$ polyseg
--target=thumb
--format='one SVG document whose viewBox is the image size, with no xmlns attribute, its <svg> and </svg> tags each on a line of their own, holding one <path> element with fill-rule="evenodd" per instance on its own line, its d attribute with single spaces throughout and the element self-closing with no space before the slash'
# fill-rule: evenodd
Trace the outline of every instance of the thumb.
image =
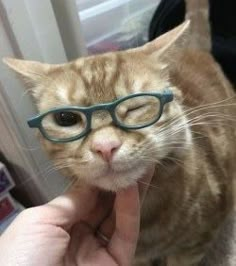
<svg viewBox="0 0 236 266">
<path fill-rule="evenodd" d="M 135 185 L 117 193 L 115 203 L 116 225 L 115 230 L 108 247 L 109 252 L 114 256 L 119 263 L 119 265 L 129 265 L 134 256 L 135 251 L 138 237 L 139 233 L 140 217 L 140 205 L 138 185 Z"/>
</svg>

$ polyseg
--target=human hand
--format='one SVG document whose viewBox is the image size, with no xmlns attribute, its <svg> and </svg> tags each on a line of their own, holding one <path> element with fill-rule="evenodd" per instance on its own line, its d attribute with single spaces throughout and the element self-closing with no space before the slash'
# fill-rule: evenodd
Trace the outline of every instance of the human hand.
<svg viewBox="0 0 236 266">
<path fill-rule="evenodd" d="M 89 188 L 71 191 L 64 195 L 57 198 L 45 205 L 29 209 L 21 213 L 12 224 L 0 238 L 0 265 L 9 266 L 35 266 L 42 265 L 47 266 L 92 265 L 110 265 L 130 265 L 134 255 L 139 231 L 140 211 L 140 204 L 139 187 L 135 185 L 116 194 L 114 207 L 110 195 L 103 195 L 96 189 Z M 96 234 L 97 229 L 102 227 L 106 232 L 106 225 L 109 225 L 110 240 L 104 241 L 101 234 Z M 108 216 L 106 219 L 108 209 L 112 206 L 115 217 L 115 225 L 112 232 L 110 227 L 112 219 Z"/>
</svg>

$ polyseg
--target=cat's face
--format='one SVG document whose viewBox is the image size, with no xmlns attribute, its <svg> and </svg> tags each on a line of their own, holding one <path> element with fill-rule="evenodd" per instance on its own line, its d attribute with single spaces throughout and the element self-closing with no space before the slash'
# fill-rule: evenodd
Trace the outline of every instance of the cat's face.
<svg viewBox="0 0 236 266">
<path fill-rule="evenodd" d="M 157 42 L 152 45 L 137 49 L 124 52 L 114 53 L 79 59 L 68 64 L 58 65 L 44 65 L 36 63 L 23 63 L 15 60 L 7 63 L 20 73 L 33 79 L 36 84 L 33 92 L 40 113 L 56 107 L 69 106 L 89 106 L 97 104 L 111 102 L 120 97 L 139 92 L 163 92 L 164 89 L 169 88 L 175 96 L 175 100 L 165 106 L 163 114 L 159 121 L 152 126 L 137 130 L 123 130 L 113 125 L 110 114 L 106 112 L 94 112 L 92 119 L 92 130 L 88 135 L 76 141 L 65 143 L 54 143 L 40 137 L 44 147 L 54 162 L 61 168 L 66 175 L 75 177 L 88 183 L 106 189 L 115 191 L 136 182 L 141 177 L 155 164 L 173 152 L 173 146 L 180 138 L 184 146 L 183 139 L 188 140 L 188 131 L 176 132 L 178 124 L 170 124 L 173 118 L 179 116 L 180 122 L 185 119 L 181 115 L 183 111 L 179 100 L 180 92 L 170 84 L 168 79 L 167 66 L 162 60 L 158 61 L 152 50 L 160 44 Z M 133 111 L 131 115 L 131 120 L 136 118 L 141 113 Z M 58 126 L 53 120 L 51 125 L 56 130 Z M 70 128 L 65 128 L 69 135 Z M 187 30 L 181 28 L 182 33 Z M 180 38 L 180 34 L 176 40 Z"/>
</svg>

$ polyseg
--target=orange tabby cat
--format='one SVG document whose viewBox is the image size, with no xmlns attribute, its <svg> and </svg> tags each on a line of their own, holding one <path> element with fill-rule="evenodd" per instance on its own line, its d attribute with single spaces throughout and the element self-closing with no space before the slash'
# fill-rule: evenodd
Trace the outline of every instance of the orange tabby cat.
<svg viewBox="0 0 236 266">
<path fill-rule="evenodd" d="M 53 143 L 41 137 L 42 144 L 57 165 L 65 166 L 64 173 L 68 176 L 74 176 L 79 180 L 109 190 L 116 191 L 135 182 L 155 164 L 156 169 L 143 206 L 139 242 L 134 265 L 149 265 L 157 258 L 165 260 L 168 266 L 191 266 L 199 264 L 220 227 L 233 205 L 233 188 L 236 170 L 235 160 L 236 156 L 236 135 L 233 117 L 236 115 L 234 92 L 218 65 L 209 53 L 210 47 L 210 32 L 208 22 L 208 0 L 187 0 L 187 17 L 191 22 L 187 21 L 178 27 L 143 47 L 119 52 L 86 57 L 63 65 L 51 65 L 13 59 L 4 60 L 9 66 L 33 82 L 34 86 L 32 91 L 37 103 L 38 111 L 43 112 L 59 106 L 88 106 L 110 102 L 132 93 L 143 92 L 162 92 L 167 88 L 173 92 L 174 100 L 166 105 L 159 121 L 148 127 L 137 130 L 124 130 L 114 125 L 110 114 L 105 111 L 94 112 L 92 118 L 92 128 L 88 135 L 76 141 L 64 143 Z M 123 114 L 134 120 L 147 112 L 146 106 L 137 105 L 127 109 Z M 62 137 L 71 133 L 71 127 L 61 128 L 52 118 L 47 124 L 51 131 Z"/>
</svg>

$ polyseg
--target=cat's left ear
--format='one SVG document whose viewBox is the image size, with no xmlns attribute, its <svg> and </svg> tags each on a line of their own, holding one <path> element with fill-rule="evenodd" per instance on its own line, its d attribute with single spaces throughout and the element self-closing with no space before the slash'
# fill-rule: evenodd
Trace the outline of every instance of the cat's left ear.
<svg viewBox="0 0 236 266">
<path fill-rule="evenodd" d="M 12 69 L 28 80 L 29 80 L 34 83 L 38 83 L 39 82 L 46 76 L 48 72 L 51 68 L 51 65 L 38 62 L 34 61 L 29 61 L 11 58 L 5 58 L 4 57 L 3 62 L 7 65 Z"/>
<path fill-rule="evenodd" d="M 155 57 L 162 58 L 167 58 L 171 56 L 171 57 L 178 53 L 181 49 L 187 48 L 190 38 L 191 34 L 190 25 L 190 21 L 186 21 L 177 27 L 154 40 L 146 44 L 143 48 L 148 54 L 150 54 Z"/>
</svg>

